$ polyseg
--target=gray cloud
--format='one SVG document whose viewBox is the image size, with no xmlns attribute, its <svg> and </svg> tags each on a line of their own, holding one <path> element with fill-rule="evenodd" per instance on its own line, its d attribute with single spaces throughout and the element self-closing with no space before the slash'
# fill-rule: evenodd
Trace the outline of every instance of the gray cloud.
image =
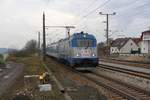
<svg viewBox="0 0 150 100">
<path fill-rule="evenodd" d="M 149 11 L 150 9 L 149 5 L 150 1 L 148 0 L 116 0 L 112 0 L 107 4 L 103 7 L 90 14 L 87 18 L 82 17 L 85 15 L 106 1 L 107 0 L 1 0 L 0 3 L 0 14 L 1 12 L 0 20 L 0 24 L 1 28 L 0 33 L 0 47 L 13 47 L 21 48 L 26 42 L 27 41 L 33 38 L 37 40 L 37 31 L 41 31 L 42 29 L 42 12 L 45 11 L 46 15 L 46 24 L 49 25 L 77 25 L 75 29 L 71 31 L 73 32 L 85 30 L 83 31 L 91 33 L 93 34 L 97 37 L 98 41 L 104 41 L 105 39 L 104 35 L 105 33 L 104 29 L 106 28 L 105 24 L 101 22 L 106 19 L 105 16 L 101 16 L 97 13 L 100 11 L 107 13 L 113 12 L 113 11 L 117 12 L 117 15 L 113 16 L 110 17 L 110 27 L 112 31 L 114 31 L 119 30 L 117 31 L 123 30 L 126 36 L 130 35 L 131 36 L 139 36 L 140 32 L 146 30 L 150 24 L 150 18 L 149 20 L 150 15 Z M 62 38 L 66 37 L 65 30 L 63 29 L 50 29 L 46 32 L 52 35 L 48 36 L 48 40 L 55 41 L 61 38 Z M 117 32 L 112 36 L 116 38 L 118 33 Z"/>
</svg>

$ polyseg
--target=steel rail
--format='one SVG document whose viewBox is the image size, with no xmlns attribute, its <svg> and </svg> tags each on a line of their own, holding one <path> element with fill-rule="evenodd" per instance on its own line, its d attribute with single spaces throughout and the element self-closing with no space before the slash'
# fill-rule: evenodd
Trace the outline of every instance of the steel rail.
<svg viewBox="0 0 150 100">
<path fill-rule="evenodd" d="M 123 73 L 124 73 L 136 76 L 148 79 L 150 79 L 150 74 L 148 73 L 146 73 L 142 72 L 129 69 L 128 69 L 117 67 L 112 66 L 103 64 L 99 64 L 98 68 L 103 68 L 111 70 L 116 71 Z"/>
<path fill-rule="evenodd" d="M 120 84 L 116 82 L 115 85 L 113 82 L 115 81 L 112 82 L 114 85 L 111 84 L 111 81 L 109 85 L 108 82 L 104 81 L 99 79 L 100 80 L 93 78 L 90 77 L 93 75 L 97 75 L 95 74 L 96 73 L 91 73 L 91 75 L 86 75 L 87 71 L 86 73 L 80 72 L 74 69 L 69 66 L 65 66 L 67 65 L 63 66 L 60 67 L 64 67 L 66 69 L 67 69 L 73 73 L 78 74 L 82 79 L 82 77 L 86 79 L 90 82 L 92 82 L 96 84 L 98 86 L 102 87 L 107 90 L 115 94 L 113 95 L 117 97 L 114 98 L 118 98 L 130 100 L 141 100 L 141 98 L 135 96 L 135 94 L 131 94 L 126 91 L 119 89 L 121 88 L 116 87 L 116 84 Z M 132 87 L 130 86 L 125 86 L 125 85 L 123 86 L 127 88 L 126 89 L 128 89 L 128 87 Z M 137 91 L 138 89 L 131 88 Z M 97 74 L 98 77 L 102 77 L 101 78 L 103 77 L 99 75 L 99 76 Z M 110 80 L 106 78 L 105 80 L 109 80 L 110 82 Z M 140 93 L 144 94 L 143 93 L 143 92 L 140 91 Z M 124 84 L 126 83 L 122 83 Z M 147 98 L 149 98 L 148 96 Z"/>
<path fill-rule="evenodd" d="M 93 73 L 94 75 L 105 78 L 105 79 L 110 80 L 116 83 L 128 88 L 139 92 L 140 93 L 147 95 L 149 98 L 150 100 L 150 92 L 135 86 L 125 83 L 115 79 L 113 79 L 107 76 L 101 75 L 97 73 Z"/>
<path fill-rule="evenodd" d="M 102 61 L 107 62 L 112 61 L 112 64 L 114 60 L 116 65 L 117 63 L 118 62 L 123 64 L 139 64 L 143 67 L 142 65 L 145 65 L 144 68 L 150 69 L 150 64 L 149 66 L 150 62 L 145 62 L 139 61 L 141 62 L 137 61 L 130 61 L 126 60 L 112 59 L 99 59 L 99 61 Z M 133 66 L 134 65 L 132 65 L 132 66 Z"/>
</svg>

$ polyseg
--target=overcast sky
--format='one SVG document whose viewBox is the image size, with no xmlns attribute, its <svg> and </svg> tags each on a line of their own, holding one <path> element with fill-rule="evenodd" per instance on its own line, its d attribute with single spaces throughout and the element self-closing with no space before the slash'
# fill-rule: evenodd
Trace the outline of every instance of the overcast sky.
<svg viewBox="0 0 150 100">
<path fill-rule="evenodd" d="M 84 31 L 92 34 L 97 37 L 98 42 L 105 41 L 105 36 L 104 38 L 106 24 L 102 22 L 105 21 L 106 17 L 97 13 L 101 12 L 106 13 L 111 13 L 116 12 L 116 15 L 108 17 L 110 21 L 109 24 L 112 38 L 129 36 L 132 37 L 139 37 L 142 31 L 147 30 L 150 25 L 150 0 L 0 0 L 0 47 L 13 48 L 22 48 L 27 41 L 31 39 L 37 39 L 37 32 L 42 30 L 42 14 L 44 10 L 46 17 L 46 25 L 74 25 L 77 29 L 73 29 L 71 35 L 73 32 L 77 32 Z M 50 42 L 56 41 L 59 39 L 66 37 L 65 29 L 47 29 L 47 41 Z"/>
</svg>

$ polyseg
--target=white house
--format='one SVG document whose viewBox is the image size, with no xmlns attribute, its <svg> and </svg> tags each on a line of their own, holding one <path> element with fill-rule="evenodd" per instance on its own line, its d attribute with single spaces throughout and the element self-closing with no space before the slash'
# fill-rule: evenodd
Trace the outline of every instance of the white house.
<svg viewBox="0 0 150 100">
<path fill-rule="evenodd" d="M 126 54 L 124 53 L 128 54 L 137 52 L 141 52 L 140 51 L 138 44 L 140 40 L 139 38 L 118 38 L 112 42 L 110 49 L 110 54 L 118 53 L 121 54 Z"/>
<path fill-rule="evenodd" d="M 150 53 L 150 30 L 142 32 L 141 38 L 142 40 L 140 47 L 141 49 L 141 53 Z"/>
</svg>

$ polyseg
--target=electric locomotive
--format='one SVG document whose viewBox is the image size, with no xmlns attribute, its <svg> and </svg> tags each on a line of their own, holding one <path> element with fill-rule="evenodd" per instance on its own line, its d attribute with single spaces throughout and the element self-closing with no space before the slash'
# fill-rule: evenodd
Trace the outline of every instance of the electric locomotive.
<svg viewBox="0 0 150 100">
<path fill-rule="evenodd" d="M 60 41 L 50 44 L 47 48 L 47 55 L 54 57 L 62 61 L 67 63 L 74 68 L 78 70 L 91 70 L 95 68 L 98 64 L 97 49 L 97 42 L 95 37 L 91 34 L 80 32 L 82 33 L 75 33 L 71 36 L 67 38 L 59 40 Z"/>
</svg>

